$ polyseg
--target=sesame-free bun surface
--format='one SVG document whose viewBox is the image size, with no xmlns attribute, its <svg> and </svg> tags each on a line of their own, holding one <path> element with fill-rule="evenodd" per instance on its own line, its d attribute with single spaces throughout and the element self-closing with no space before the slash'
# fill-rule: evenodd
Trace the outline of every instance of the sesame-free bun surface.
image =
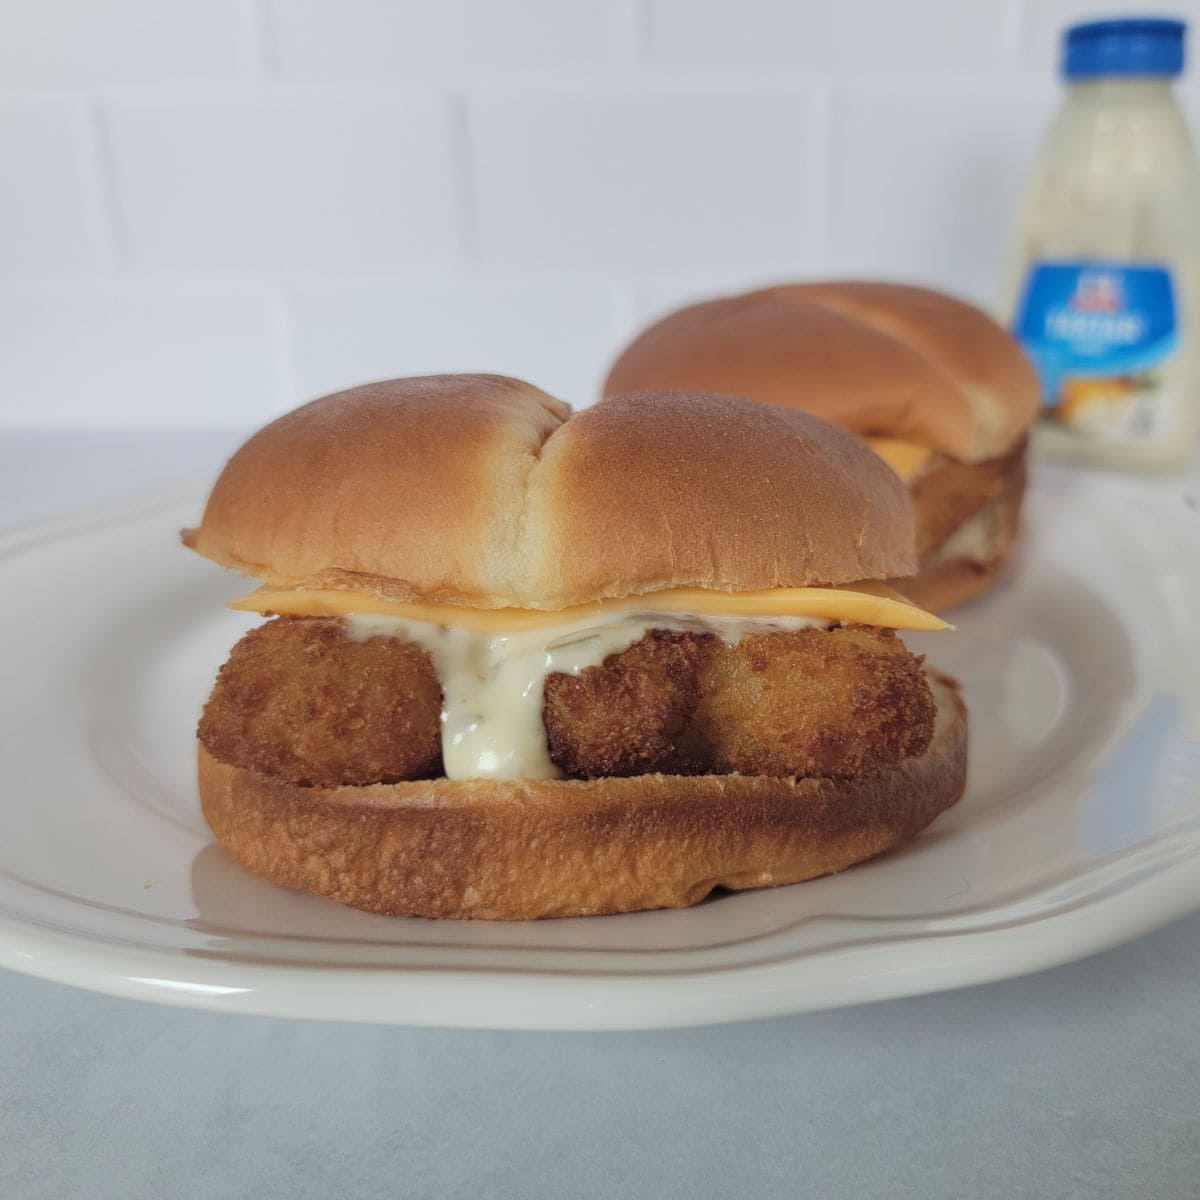
<svg viewBox="0 0 1200 1200">
<path fill-rule="evenodd" d="M 308 403 L 260 430 L 235 453 L 213 488 L 200 526 L 184 533 L 185 542 L 203 555 L 278 587 L 350 587 L 390 598 L 489 608 L 514 607 L 553 610 L 588 601 L 685 586 L 730 590 L 843 583 L 911 574 L 916 565 L 912 516 L 902 482 L 859 439 L 806 413 L 712 394 L 654 391 L 608 399 L 578 413 L 526 383 L 497 376 L 461 375 L 402 379 L 360 387 Z"/>
<path fill-rule="evenodd" d="M 934 290 L 890 283 L 832 282 L 776 286 L 693 305 L 672 313 L 641 333 L 617 359 L 603 388 L 607 396 L 649 388 L 689 388 L 744 396 L 771 404 L 802 409 L 860 434 L 892 437 L 941 451 L 968 463 L 1002 455 L 1024 435 L 1037 413 L 1040 393 L 1036 375 L 1017 343 L 982 310 Z"/>
<path fill-rule="evenodd" d="M 200 791 L 204 815 L 221 845 L 237 862 L 278 884 L 310 891 L 368 911 L 395 915 L 513 919 L 602 914 L 695 904 L 715 888 L 738 889 L 792 883 L 840 870 L 906 842 L 961 797 L 965 783 L 967 730 L 965 708 L 952 680 L 928 672 L 939 713 L 932 742 L 922 756 L 904 760 L 888 773 L 850 779 L 790 779 L 759 776 L 641 776 L 580 781 L 429 780 L 360 787 L 317 788 L 294 785 L 222 762 L 200 746 Z"/>
</svg>

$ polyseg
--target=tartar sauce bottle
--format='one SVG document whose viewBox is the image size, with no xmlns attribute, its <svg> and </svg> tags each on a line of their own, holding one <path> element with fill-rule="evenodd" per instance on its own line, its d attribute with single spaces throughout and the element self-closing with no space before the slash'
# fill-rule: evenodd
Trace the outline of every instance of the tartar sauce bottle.
<svg viewBox="0 0 1200 1200">
<path fill-rule="evenodd" d="M 1051 454 L 1118 466 L 1148 468 L 1177 466 L 1188 460 L 1200 423 L 1200 192 L 1193 144 L 1170 85 L 1183 69 L 1185 25 L 1177 20 L 1139 18 L 1091 22 L 1069 28 L 1064 41 L 1063 73 L 1068 83 L 1067 94 L 1044 139 L 1019 220 L 1003 314 L 1037 367 L 1043 386 L 1043 409 L 1035 434 L 1037 447 Z"/>
</svg>

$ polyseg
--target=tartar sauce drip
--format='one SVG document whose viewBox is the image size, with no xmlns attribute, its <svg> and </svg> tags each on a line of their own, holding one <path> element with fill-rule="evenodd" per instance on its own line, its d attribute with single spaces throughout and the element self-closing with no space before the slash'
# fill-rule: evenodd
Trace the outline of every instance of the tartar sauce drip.
<svg viewBox="0 0 1200 1200">
<path fill-rule="evenodd" d="M 563 773 L 550 758 L 543 718 L 545 680 L 552 673 L 576 675 L 631 647 L 649 631 L 657 629 L 715 635 L 733 645 L 749 634 L 828 628 L 833 621 L 798 617 L 679 616 L 631 611 L 618 617 L 502 634 L 482 633 L 400 617 L 377 615 L 350 615 L 344 621 L 347 636 L 359 641 L 377 637 L 402 637 L 429 652 L 443 690 L 441 733 L 444 769 L 447 778 L 535 779 L 560 778 Z"/>
</svg>

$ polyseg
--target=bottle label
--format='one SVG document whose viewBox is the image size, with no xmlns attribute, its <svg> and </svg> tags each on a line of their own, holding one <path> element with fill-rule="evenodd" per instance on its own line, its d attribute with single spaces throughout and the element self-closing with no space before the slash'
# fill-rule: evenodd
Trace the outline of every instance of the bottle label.
<svg viewBox="0 0 1200 1200">
<path fill-rule="evenodd" d="M 1044 417 L 1084 437 L 1108 441 L 1150 441 L 1168 434 L 1171 415 L 1165 392 L 1164 366 L 1178 349 L 1177 311 L 1171 273 L 1161 265 L 1130 265 L 1105 261 L 1035 262 L 1028 271 L 1012 330 L 1031 358 L 1042 381 Z"/>
</svg>

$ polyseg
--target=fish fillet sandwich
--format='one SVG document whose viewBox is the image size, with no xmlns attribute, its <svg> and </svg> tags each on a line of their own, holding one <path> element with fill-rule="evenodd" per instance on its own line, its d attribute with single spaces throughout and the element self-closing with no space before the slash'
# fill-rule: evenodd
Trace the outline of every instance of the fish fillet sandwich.
<svg viewBox="0 0 1200 1200">
<path fill-rule="evenodd" d="M 912 516 L 901 480 L 858 439 L 806 414 L 720 396 L 666 391 L 610 399 L 577 413 L 532 386 L 506 377 L 463 375 L 392 380 L 317 400 L 266 426 L 237 451 L 217 480 L 199 526 L 183 535 L 193 550 L 262 581 L 232 607 L 267 617 L 238 642 L 220 672 L 198 728 L 202 810 L 221 845 L 238 862 L 273 881 L 383 914 L 510 919 L 608 913 L 694 904 L 713 890 L 788 884 L 842 869 L 907 841 L 961 796 L 964 785 L 967 717 L 956 686 L 908 651 L 897 631 L 944 627 L 879 581 L 914 569 Z"/>
<path fill-rule="evenodd" d="M 619 356 L 604 387 L 607 394 L 666 387 L 729 393 L 810 412 L 865 437 L 905 481 L 915 513 L 919 573 L 901 585 L 912 600 L 939 611 L 982 594 L 996 582 L 1014 546 L 1025 485 L 1027 434 L 1041 403 L 1037 376 L 1017 342 L 981 310 L 936 290 L 889 283 L 831 282 L 776 286 L 692 305 L 670 314 L 641 333 Z"/>
</svg>

